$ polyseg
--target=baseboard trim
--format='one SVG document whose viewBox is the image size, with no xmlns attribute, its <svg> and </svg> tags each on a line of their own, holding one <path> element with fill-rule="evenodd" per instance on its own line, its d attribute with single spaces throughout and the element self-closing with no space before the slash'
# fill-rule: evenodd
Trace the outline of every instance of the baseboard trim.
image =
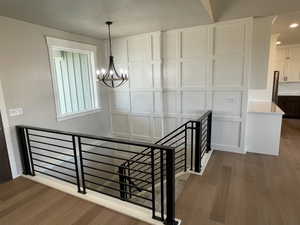
<svg viewBox="0 0 300 225">
<path fill-rule="evenodd" d="M 207 165 L 212 154 L 214 150 L 212 148 L 212 150 L 205 154 L 204 155 L 202 161 L 202 166 L 201 171 L 200 173 L 189 170 L 187 171 L 190 173 L 196 175 L 202 176 L 204 173 Z"/>
<path fill-rule="evenodd" d="M 132 218 L 140 220 L 150 224 L 157 225 L 163 225 L 163 222 L 156 220 L 152 219 L 152 211 L 144 208 L 106 195 L 94 191 L 88 190 L 87 194 L 81 194 L 77 192 L 77 186 L 68 183 L 63 181 L 58 180 L 42 174 L 38 174 L 35 176 L 21 175 L 26 178 L 45 185 L 50 187 L 77 197 L 94 203 L 112 210 L 128 216 Z M 181 220 L 176 218 L 176 222 L 177 220 L 179 225 L 181 224 Z"/>
</svg>

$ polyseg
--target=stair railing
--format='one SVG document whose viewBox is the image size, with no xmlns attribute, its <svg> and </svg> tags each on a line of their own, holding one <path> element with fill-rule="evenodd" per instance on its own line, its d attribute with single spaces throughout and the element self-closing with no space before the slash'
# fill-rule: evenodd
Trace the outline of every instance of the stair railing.
<svg viewBox="0 0 300 225">
<path fill-rule="evenodd" d="M 212 111 L 207 111 L 202 114 L 202 116 L 196 120 L 191 120 L 183 124 L 155 143 L 158 144 L 171 147 L 175 149 L 174 161 L 175 167 L 175 174 L 189 170 L 199 173 L 201 172 L 202 162 L 203 156 L 211 150 L 211 137 L 212 115 Z M 165 153 L 161 151 L 157 151 L 156 153 L 149 155 L 152 151 L 149 147 L 142 151 L 140 155 L 135 155 L 129 160 L 121 164 L 120 166 L 125 174 L 130 174 L 131 178 L 143 179 L 132 184 L 129 180 L 123 180 L 131 186 L 123 186 L 128 192 L 127 198 L 132 198 L 132 194 L 136 195 L 146 189 L 146 190 L 150 189 L 154 191 L 159 190 L 156 186 L 160 187 L 160 197 L 159 201 L 160 209 L 160 219 L 164 221 L 165 208 L 168 208 L 168 202 L 165 202 L 165 191 L 169 189 L 169 188 L 165 181 L 168 178 L 166 173 L 168 166 L 163 163 L 165 158 Z M 135 163 L 135 160 L 146 162 L 154 162 L 154 165 L 143 165 Z M 149 179 L 155 180 L 150 184 L 144 181 Z M 144 172 L 154 171 L 153 174 L 148 174 Z M 159 208 L 154 205 L 153 208 L 155 209 Z M 154 212 L 153 218 L 157 217 Z M 188 162 L 188 155 L 190 158 L 190 162 Z"/>
<path fill-rule="evenodd" d="M 178 224 L 175 220 L 175 174 L 189 170 L 200 173 L 204 154 L 211 150 L 211 125 L 212 115 L 211 111 L 206 111 L 199 119 L 188 121 L 158 141 L 154 144 L 150 143 L 96 136 L 29 126 L 17 126 L 19 144 L 22 155 L 23 169 L 24 174 L 33 176 L 41 174 L 76 185 L 78 192 L 84 194 L 91 190 L 103 194 L 152 210 L 152 217 L 163 222 L 168 225 Z"/>
<path fill-rule="evenodd" d="M 156 144 L 96 136 L 28 126 L 17 126 L 20 147 L 22 155 L 24 174 L 34 176 L 38 173 L 76 185 L 79 193 L 85 194 L 89 191 L 94 191 L 103 194 L 152 210 L 153 214 L 153 218 L 163 221 L 166 225 L 173 225 L 177 224 L 175 218 L 175 148 Z M 168 207 L 166 208 L 167 216 L 163 218 L 156 214 L 155 194 L 154 167 L 155 161 L 154 156 L 158 153 L 164 155 L 164 158 L 160 161 L 161 165 L 166 165 L 167 169 L 165 172 L 167 178 L 165 181 L 168 187 L 166 191 L 166 196 Z M 131 162 L 143 166 L 149 166 L 153 169 L 149 171 L 144 171 L 141 169 L 131 169 L 131 172 L 140 172 L 145 175 L 147 175 L 147 179 L 140 178 L 132 176 L 125 167 L 119 165 L 124 162 Z M 147 189 L 136 186 L 136 182 L 143 182 L 149 184 L 151 188 Z M 136 155 L 141 156 L 149 156 L 150 160 L 145 161 L 137 159 Z M 136 194 L 132 190 L 149 194 L 146 196 Z M 145 148 L 151 150 L 147 153 L 140 152 Z"/>
</svg>

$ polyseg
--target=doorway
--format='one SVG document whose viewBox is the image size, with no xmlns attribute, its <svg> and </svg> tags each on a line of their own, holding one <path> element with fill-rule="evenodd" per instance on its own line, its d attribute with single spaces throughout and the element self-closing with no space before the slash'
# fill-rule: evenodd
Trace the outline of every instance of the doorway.
<svg viewBox="0 0 300 225">
<path fill-rule="evenodd" d="M 12 179 L 11 169 L 9 161 L 7 146 L 4 132 L 4 128 L 2 119 L 1 110 L 0 112 L 0 183 L 3 183 L 8 181 Z"/>
</svg>

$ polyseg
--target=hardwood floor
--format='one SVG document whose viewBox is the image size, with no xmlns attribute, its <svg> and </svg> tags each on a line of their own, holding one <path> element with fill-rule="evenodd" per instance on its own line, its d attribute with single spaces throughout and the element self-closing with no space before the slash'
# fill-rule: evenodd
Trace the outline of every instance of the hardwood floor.
<svg viewBox="0 0 300 225">
<path fill-rule="evenodd" d="M 215 151 L 203 176 L 190 175 L 185 187 L 176 204 L 177 218 L 183 219 L 183 225 L 300 225 L 300 120 L 284 120 L 281 144 L 280 157 L 252 154 L 244 155 Z M 12 182 L 0 185 L 0 225 L 110 225 L 147 225 L 147 224 L 89 202 L 23 178 L 18 178 Z"/>
<path fill-rule="evenodd" d="M 185 187 L 185 189 L 177 201 L 177 217 L 183 219 L 183 225 L 218 225 L 222 224 L 229 225 L 300 225 L 300 120 L 284 120 L 279 157 L 254 154 L 248 154 L 244 155 L 214 151 L 204 176 L 199 176 L 191 175 Z"/>
<path fill-rule="evenodd" d="M 27 179 L 20 177 L 11 182 L 0 185 L 0 224 L 3 225 L 147 225 L 147 224 L 92 203 L 75 197 Z"/>
</svg>

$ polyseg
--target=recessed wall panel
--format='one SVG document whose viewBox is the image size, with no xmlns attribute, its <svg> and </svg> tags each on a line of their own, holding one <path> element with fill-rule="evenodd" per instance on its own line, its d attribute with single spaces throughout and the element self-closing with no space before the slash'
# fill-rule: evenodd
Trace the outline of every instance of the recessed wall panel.
<svg viewBox="0 0 300 225">
<path fill-rule="evenodd" d="M 230 147 L 240 147 L 241 123 L 237 121 L 230 121 L 218 119 L 214 119 L 216 120 L 213 120 L 212 131 L 212 143 L 216 145 Z"/>
<path fill-rule="evenodd" d="M 162 136 L 162 119 L 159 117 L 154 117 L 153 120 L 153 137 L 156 138 L 161 138 Z"/>
<path fill-rule="evenodd" d="M 163 95 L 163 108 L 164 112 L 169 113 L 177 113 L 178 111 L 178 96 L 177 92 L 164 92 Z"/>
<path fill-rule="evenodd" d="M 242 102 L 242 94 L 241 92 L 221 91 L 215 91 L 213 95 L 213 110 L 214 114 L 221 116 L 221 115 L 228 116 L 226 115 L 233 116 L 241 116 Z"/>
<path fill-rule="evenodd" d="M 112 115 L 112 130 L 115 134 L 116 133 L 128 134 L 128 130 L 130 130 L 129 124 L 128 117 L 127 115 L 113 114 Z"/>
<path fill-rule="evenodd" d="M 113 111 L 122 111 L 129 112 L 130 110 L 130 99 L 129 92 L 125 91 L 112 91 L 110 92 L 110 96 L 111 106 Z"/>
<path fill-rule="evenodd" d="M 206 65 L 205 60 L 195 59 L 196 60 L 191 60 L 185 61 L 181 63 L 181 76 L 182 86 L 183 88 L 196 87 L 205 87 L 206 85 Z"/>
<path fill-rule="evenodd" d="M 137 113 L 152 113 L 153 111 L 153 92 L 151 91 L 144 92 L 142 91 L 136 91 L 131 93 L 132 112 Z"/>
<path fill-rule="evenodd" d="M 225 54 L 231 52 L 244 52 L 245 40 L 245 24 L 234 23 L 232 24 L 220 25 L 215 27 L 214 30 L 214 54 L 218 55 L 219 54 Z"/>
<path fill-rule="evenodd" d="M 149 89 L 153 88 L 152 68 L 152 65 L 148 63 L 140 62 L 136 62 L 134 63 L 130 63 L 129 66 L 129 76 L 131 88 L 136 89 Z"/>
<path fill-rule="evenodd" d="M 166 59 L 176 59 L 178 56 L 178 32 L 176 31 L 169 31 L 163 33 L 163 58 Z"/>
<path fill-rule="evenodd" d="M 150 118 L 146 116 L 137 116 L 134 115 L 130 116 L 131 127 L 132 135 L 137 136 L 146 137 L 150 137 Z"/>
<path fill-rule="evenodd" d="M 163 87 L 166 88 L 176 88 L 178 85 L 178 63 L 175 61 L 167 61 L 169 62 L 165 62 L 164 66 L 163 83 Z"/>
<path fill-rule="evenodd" d="M 145 61 L 147 59 L 149 60 L 151 55 L 150 40 L 149 35 L 139 35 L 135 36 L 128 38 L 128 56 L 129 62 L 141 61 Z"/>
<path fill-rule="evenodd" d="M 207 56 L 208 46 L 208 31 L 207 27 L 202 26 L 200 27 L 189 28 L 183 31 L 182 31 L 181 35 L 182 41 L 181 40 L 182 48 L 182 57 L 185 58 L 192 58 L 197 57 L 204 58 Z"/>
<path fill-rule="evenodd" d="M 243 85 L 244 69 L 244 59 L 242 55 L 238 54 L 231 54 L 227 56 L 220 56 L 216 57 L 213 63 L 213 85 L 216 87 L 240 87 Z"/>
<path fill-rule="evenodd" d="M 182 94 L 182 113 L 191 113 L 196 114 L 201 112 L 199 111 L 203 111 L 206 107 L 206 96 L 205 92 L 191 91 L 183 91 Z"/>
</svg>

